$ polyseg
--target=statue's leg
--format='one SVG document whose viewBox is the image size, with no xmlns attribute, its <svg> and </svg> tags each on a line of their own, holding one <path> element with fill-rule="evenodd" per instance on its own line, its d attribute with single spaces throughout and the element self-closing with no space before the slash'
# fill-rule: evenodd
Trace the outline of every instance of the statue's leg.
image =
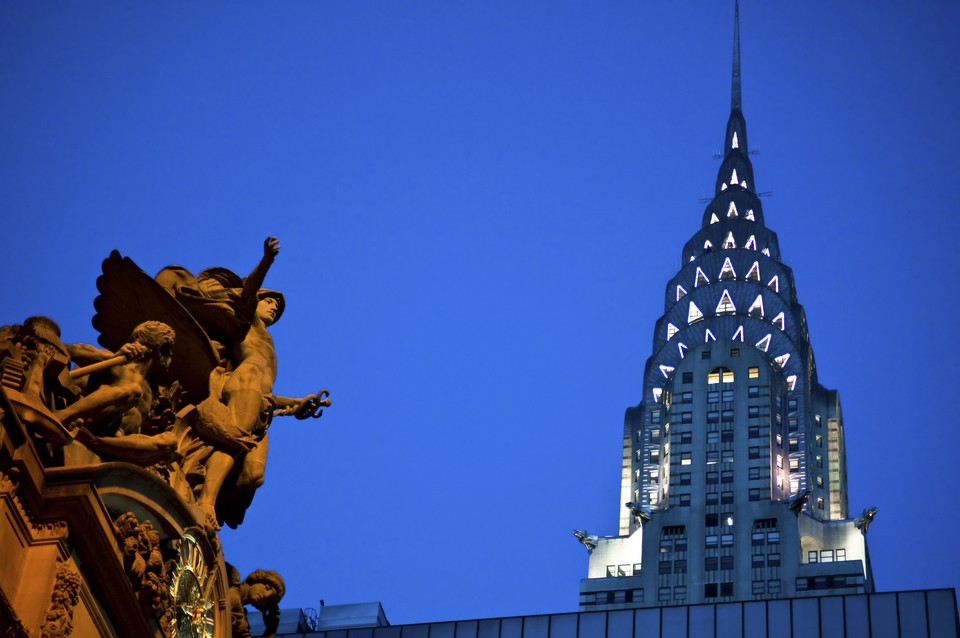
<svg viewBox="0 0 960 638">
<path fill-rule="evenodd" d="M 202 488 L 197 503 L 207 517 L 209 523 L 214 527 L 218 526 L 215 506 L 219 492 L 226 478 L 234 464 L 234 456 L 219 450 L 214 450 L 204 465 L 205 476 Z"/>
<path fill-rule="evenodd" d="M 97 454 L 110 460 L 120 460 L 143 466 L 148 466 L 168 458 L 175 453 L 177 446 L 177 436 L 172 432 L 164 432 L 154 436 L 135 434 L 118 437 L 96 437 L 83 428 L 77 431 L 76 439 Z"/>
</svg>

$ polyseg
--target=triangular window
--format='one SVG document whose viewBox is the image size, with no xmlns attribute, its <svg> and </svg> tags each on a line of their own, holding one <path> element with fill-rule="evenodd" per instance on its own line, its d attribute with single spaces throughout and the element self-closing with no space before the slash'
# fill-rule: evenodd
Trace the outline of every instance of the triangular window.
<svg viewBox="0 0 960 638">
<path fill-rule="evenodd" d="M 747 189 L 747 184 L 746 180 L 743 180 L 740 185 L 743 187 L 741 188 Z"/>
<path fill-rule="evenodd" d="M 734 131 L 732 139 L 732 143 L 731 148 L 736 149 L 739 147 L 738 137 L 736 131 Z"/>
<path fill-rule="evenodd" d="M 709 280 L 704 273 L 700 267 L 697 267 L 696 272 L 695 282 L 694 286 L 695 288 L 703 284 L 710 284 Z"/>
<path fill-rule="evenodd" d="M 758 348 L 762 348 L 765 352 L 768 351 L 769 346 L 772 338 L 772 334 L 768 334 L 754 345 Z"/>
<path fill-rule="evenodd" d="M 797 379 L 797 375 L 789 375 L 786 379 L 789 391 L 794 391 L 796 386 Z"/>
<path fill-rule="evenodd" d="M 715 213 L 711 212 L 710 224 L 718 223 L 720 221 L 719 220 Z"/>
<path fill-rule="evenodd" d="M 758 262 L 754 262 L 747 274 L 746 277 L 747 280 L 758 281 L 760 279 L 759 264 Z"/>
<path fill-rule="evenodd" d="M 725 191 L 728 188 L 726 183 L 722 183 L 721 186 L 721 191 Z"/>
<path fill-rule="evenodd" d="M 695 261 L 696 257 L 696 255 L 691 255 L 689 259 L 690 263 L 691 262 Z"/>
<path fill-rule="evenodd" d="M 679 301 L 683 296 L 687 294 L 687 291 L 682 287 L 683 286 L 678 284 L 676 288 L 676 301 Z"/>
<path fill-rule="evenodd" d="M 751 315 L 757 313 L 762 317 L 764 314 L 763 298 L 762 295 L 758 295 L 753 304 L 749 307 L 748 311 Z"/>
<path fill-rule="evenodd" d="M 735 185 L 738 184 L 738 179 L 736 170 L 735 167 L 732 171 L 730 182 L 731 185 Z"/>
<path fill-rule="evenodd" d="M 719 279 L 723 279 L 736 278 L 736 274 L 732 265 L 730 258 L 728 256 L 724 262 L 721 271 L 719 275 Z"/>
<path fill-rule="evenodd" d="M 692 323 L 699 320 L 703 318 L 703 314 L 692 300 L 689 305 L 688 314 L 688 323 Z"/>
<path fill-rule="evenodd" d="M 678 342 L 678 349 L 680 358 L 683 359 L 688 349 L 686 345 L 681 342 Z"/>
<path fill-rule="evenodd" d="M 745 246 L 746 249 L 757 250 L 756 240 L 754 235 L 750 235 Z"/>
<path fill-rule="evenodd" d="M 669 379 L 670 374 L 676 369 L 674 367 L 661 364 L 659 368 L 661 372 L 665 378 Z"/>
<path fill-rule="evenodd" d="M 716 309 L 716 314 L 732 313 L 737 312 L 728 291 L 724 290 Z"/>
<path fill-rule="evenodd" d="M 755 221 L 755 219 L 753 209 L 749 209 L 744 217 L 748 220 Z"/>
<path fill-rule="evenodd" d="M 705 240 L 704 247 L 703 246 L 704 252 L 709 252 L 712 248 L 713 247 L 712 243 L 708 240 Z"/>
<path fill-rule="evenodd" d="M 735 218 L 739 217 L 737 209 L 734 202 L 732 200 L 728 209 L 727 216 L 729 218 Z"/>
<path fill-rule="evenodd" d="M 768 257 L 770 257 L 770 253 L 769 248 L 764 248 L 761 252 Z"/>
<path fill-rule="evenodd" d="M 716 337 L 713 334 L 709 328 L 705 332 L 704 341 L 705 343 L 709 343 L 711 341 L 716 341 Z"/>
<path fill-rule="evenodd" d="M 742 343 L 744 340 L 744 329 L 743 325 L 740 325 L 732 337 L 732 340 L 737 340 L 739 339 Z"/>
<path fill-rule="evenodd" d="M 775 358 L 775 362 L 779 364 L 782 369 L 786 364 L 790 357 L 790 353 L 786 353 Z"/>
<path fill-rule="evenodd" d="M 772 322 L 780 328 L 780 330 L 785 331 L 785 317 L 784 312 L 781 311 L 777 316 L 773 318 Z"/>
<path fill-rule="evenodd" d="M 671 323 L 668 323 L 667 330 L 667 340 L 669 341 L 679 331 L 677 327 Z"/>
<path fill-rule="evenodd" d="M 660 402 L 663 391 L 663 389 L 661 388 L 654 388 L 652 391 L 653 397 L 655 402 L 658 403 Z"/>
<path fill-rule="evenodd" d="M 779 280 L 777 274 L 768 282 L 767 286 L 775 292 L 779 293 Z"/>
<path fill-rule="evenodd" d="M 723 249 L 736 249 L 736 243 L 731 230 L 725 239 L 723 243 Z"/>
</svg>

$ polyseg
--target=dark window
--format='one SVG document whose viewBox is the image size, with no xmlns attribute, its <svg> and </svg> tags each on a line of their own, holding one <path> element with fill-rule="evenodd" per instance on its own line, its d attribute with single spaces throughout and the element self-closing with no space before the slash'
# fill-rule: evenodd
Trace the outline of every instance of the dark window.
<svg viewBox="0 0 960 638">
<path fill-rule="evenodd" d="M 730 402 L 734 401 L 734 390 L 723 390 L 722 393 L 722 400 L 725 402 Z"/>
<path fill-rule="evenodd" d="M 761 427 L 749 427 L 748 434 L 749 438 L 761 438 Z"/>
<path fill-rule="evenodd" d="M 706 350 L 702 352 L 701 356 L 702 360 L 707 360 L 711 358 L 711 351 L 707 350 Z"/>
<path fill-rule="evenodd" d="M 713 598 L 717 596 L 718 588 L 717 583 L 708 583 L 704 585 L 704 598 Z"/>
<path fill-rule="evenodd" d="M 760 580 L 753 580 L 752 583 L 752 594 L 756 595 L 757 594 L 761 594 L 765 593 L 764 581 Z"/>
<path fill-rule="evenodd" d="M 707 423 L 718 423 L 720 418 L 720 413 L 717 411 L 711 411 L 707 413 Z"/>
<path fill-rule="evenodd" d="M 788 400 L 788 411 L 790 412 L 794 412 L 797 410 L 798 404 L 797 399 L 792 398 Z"/>
<path fill-rule="evenodd" d="M 675 560 L 674 563 L 674 573 L 687 573 L 687 560 Z"/>
<path fill-rule="evenodd" d="M 781 555 L 778 553 L 768 554 L 767 561 L 768 566 L 780 566 L 781 562 Z"/>
<path fill-rule="evenodd" d="M 672 573 L 672 561 L 667 560 L 663 561 L 660 561 L 659 566 L 659 574 L 668 574 Z"/>
<path fill-rule="evenodd" d="M 753 554 L 751 562 L 752 567 L 757 568 L 764 567 L 765 561 L 765 556 L 762 554 Z"/>
<path fill-rule="evenodd" d="M 734 480 L 734 475 L 733 471 L 721 471 L 721 483 L 732 483 Z"/>
<path fill-rule="evenodd" d="M 680 438 L 679 442 L 682 444 L 688 444 L 692 443 L 692 432 L 680 432 Z"/>
<path fill-rule="evenodd" d="M 721 503 L 726 504 L 732 504 L 734 501 L 734 493 L 731 491 L 727 491 L 722 493 L 721 498 Z"/>
<path fill-rule="evenodd" d="M 737 357 L 741 354 L 739 348 L 732 348 L 730 351 L 730 356 L 733 357 Z"/>
<path fill-rule="evenodd" d="M 760 410 L 759 406 L 755 406 L 753 404 L 752 406 L 748 406 L 748 417 L 759 417 L 760 411 Z"/>
<path fill-rule="evenodd" d="M 677 506 L 689 506 L 691 498 L 690 499 L 690 494 L 680 494 L 677 498 Z"/>
<path fill-rule="evenodd" d="M 755 446 L 751 446 L 748 451 L 749 458 L 752 459 L 762 458 L 763 447 Z"/>
<path fill-rule="evenodd" d="M 711 557 L 706 557 L 705 560 L 704 566 L 705 571 L 714 571 L 718 570 L 719 561 L 717 556 L 713 556 Z"/>
<path fill-rule="evenodd" d="M 680 422 L 683 424 L 687 424 L 692 423 L 692 412 L 683 412 L 680 416 Z"/>
<path fill-rule="evenodd" d="M 708 403 L 715 403 L 720 401 L 720 395 L 719 391 L 708 391 L 707 395 L 707 399 Z"/>
<path fill-rule="evenodd" d="M 671 587 L 660 587 L 658 591 L 658 601 L 669 601 L 671 598 Z"/>
<path fill-rule="evenodd" d="M 722 433 L 722 442 L 734 442 L 734 430 L 730 429 L 731 430 L 724 430 Z"/>
<path fill-rule="evenodd" d="M 682 383 L 687 384 L 692 383 L 693 379 L 693 373 L 691 372 L 686 372 L 682 373 Z"/>
<path fill-rule="evenodd" d="M 705 547 L 710 548 L 716 548 L 719 540 L 717 535 L 705 535 Z"/>
<path fill-rule="evenodd" d="M 684 485 L 691 485 L 691 473 L 687 472 L 679 473 L 679 485 L 683 486 Z"/>
<path fill-rule="evenodd" d="M 706 472 L 706 484 L 717 484 L 719 481 L 719 473 L 715 471 L 713 472 Z"/>
<path fill-rule="evenodd" d="M 726 583 L 720 583 L 720 596 L 733 596 L 733 582 L 728 582 Z"/>
<path fill-rule="evenodd" d="M 721 570 L 732 570 L 734 567 L 734 556 L 720 556 L 720 566 Z"/>
<path fill-rule="evenodd" d="M 734 420 L 734 410 L 724 410 L 722 413 L 722 418 L 721 420 L 725 422 L 729 422 Z"/>
<path fill-rule="evenodd" d="M 718 502 L 718 494 L 715 492 L 707 492 L 705 499 L 705 505 L 716 505 Z"/>
<path fill-rule="evenodd" d="M 748 389 L 748 396 L 751 397 L 759 397 L 760 395 L 759 390 L 759 386 L 749 386 Z"/>
<path fill-rule="evenodd" d="M 716 513 L 707 513 L 705 516 L 705 524 L 707 527 L 714 526 L 719 526 L 719 515 Z"/>
</svg>

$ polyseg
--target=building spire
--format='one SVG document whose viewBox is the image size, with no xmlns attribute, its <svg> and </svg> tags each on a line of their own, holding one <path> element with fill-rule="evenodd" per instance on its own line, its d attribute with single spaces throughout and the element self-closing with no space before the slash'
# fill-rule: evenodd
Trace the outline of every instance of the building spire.
<svg viewBox="0 0 960 638">
<path fill-rule="evenodd" d="M 739 15 L 739 11 L 738 0 L 735 0 L 734 44 L 733 53 L 732 82 L 731 107 L 731 111 L 741 111 L 741 84 L 740 61 Z"/>
</svg>

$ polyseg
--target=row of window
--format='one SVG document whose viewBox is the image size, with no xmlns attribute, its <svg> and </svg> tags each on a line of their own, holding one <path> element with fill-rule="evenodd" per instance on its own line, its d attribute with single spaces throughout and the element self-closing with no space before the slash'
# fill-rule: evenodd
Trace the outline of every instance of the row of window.
<svg viewBox="0 0 960 638">
<path fill-rule="evenodd" d="M 827 550 L 812 550 L 808 551 L 808 563 L 815 563 L 819 562 L 824 563 L 837 561 L 838 562 L 845 561 L 846 557 L 845 548 L 841 548 L 835 550 L 831 549 Z"/>
<path fill-rule="evenodd" d="M 637 563 L 635 564 L 607 565 L 606 572 L 607 577 L 627 577 L 636 575 L 640 575 L 641 568 L 641 564 Z"/>
</svg>

